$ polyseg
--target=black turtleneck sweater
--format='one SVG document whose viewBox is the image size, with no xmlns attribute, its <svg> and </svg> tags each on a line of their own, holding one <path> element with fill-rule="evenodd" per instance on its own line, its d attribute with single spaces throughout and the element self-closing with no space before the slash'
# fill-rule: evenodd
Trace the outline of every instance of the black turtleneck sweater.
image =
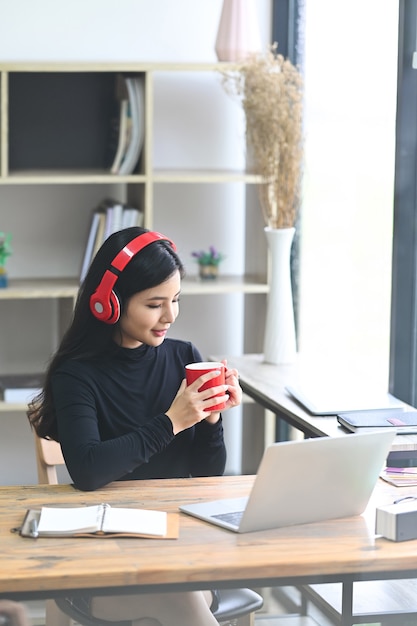
<svg viewBox="0 0 417 626">
<path fill-rule="evenodd" d="M 76 487 L 83 490 L 95 490 L 115 480 L 221 475 L 224 471 L 226 456 L 221 419 L 214 426 L 205 421 L 174 436 L 171 422 L 165 413 L 169 408 L 185 375 L 183 366 L 203 359 L 192 343 L 166 338 L 157 348 L 143 345 L 136 349 L 119 348 L 108 355 L 96 360 L 69 360 L 61 365 L 53 375 L 52 387 L 60 441 L 67 468 Z"/>
</svg>

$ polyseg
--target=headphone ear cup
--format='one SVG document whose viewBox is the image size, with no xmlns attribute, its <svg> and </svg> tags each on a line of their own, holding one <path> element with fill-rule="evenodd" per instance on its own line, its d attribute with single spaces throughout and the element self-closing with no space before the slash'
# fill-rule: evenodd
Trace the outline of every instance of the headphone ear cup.
<svg viewBox="0 0 417 626">
<path fill-rule="evenodd" d="M 120 304 L 117 296 L 112 289 L 109 296 L 104 299 L 101 294 L 96 291 L 90 298 L 90 309 L 95 318 L 107 324 L 115 324 L 118 320 L 120 316 Z"/>
<path fill-rule="evenodd" d="M 115 292 L 112 290 L 110 294 L 110 301 L 111 313 L 108 319 L 103 321 L 109 324 L 116 324 L 120 317 L 120 313 L 121 309 L 119 300 Z"/>
<path fill-rule="evenodd" d="M 156 241 L 163 240 L 171 244 L 173 250 L 176 250 L 175 244 L 160 233 L 149 231 L 137 236 L 120 250 L 111 263 L 109 268 L 105 271 L 101 280 L 95 292 L 91 295 L 89 303 L 92 315 L 98 320 L 108 324 L 115 324 L 119 320 L 121 309 L 119 300 L 113 289 L 118 278 L 132 258 L 146 246 Z"/>
</svg>

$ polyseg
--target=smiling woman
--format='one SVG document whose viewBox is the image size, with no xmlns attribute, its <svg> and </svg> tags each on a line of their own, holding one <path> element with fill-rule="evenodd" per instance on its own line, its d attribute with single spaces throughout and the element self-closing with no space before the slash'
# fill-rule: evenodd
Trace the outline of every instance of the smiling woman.
<svg viewBox="0 0 417 626">
<path fill-rule="evenodd" d="M 60 442 L 67 469 L 76 487 L 83 490 L 95 490 L 113 481 L 219 475 L 224 472 L 226 456 L 220 407 L 225 411 L 240 404 L 242 396 L 237 371 L 225 366 L 225 378 L 206 389 L 206 383 L 217 377 L 217 371 L 204 373 L 188 386 L 185 379 L 185 365 L 202 360 L 201 354 L 191 342 L 167 338 L 167 332 L 178 316 L 178 301 L 184 269 L 173 242 L 159 233 L 135 227 L 116 232 L 106 240 L 95 256 L 80 289 L 72 322 L 49 366 L 44 387 L 29 407 L 28 417 L 38 436 L 50 438 Z M 161 625 L 216 626 L 214 593 L 196 591 L 188 593 L 166 594 L 159 597 L 142 595 L 119 598 L 82 598 L 83 604 L 91 615 L 117 621 L 153 618 Z"/>
<path fill-rule="evenodd" d="M 125 311 L 121 315 L 118 331 L 120 345 L 127 348 L 137 348 L 142 344 L 157 346 L 163 341 L 170 327 L 175 321 L 179 313 L 180 274 L 177 269 L 170 277 L 158 286 L 136 293 L 128 300 Z"/>
</svg>

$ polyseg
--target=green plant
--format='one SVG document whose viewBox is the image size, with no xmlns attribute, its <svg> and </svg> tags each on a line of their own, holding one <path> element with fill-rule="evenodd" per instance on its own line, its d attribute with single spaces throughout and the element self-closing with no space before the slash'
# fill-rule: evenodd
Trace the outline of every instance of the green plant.
<svg viewBox="0 0 417 626">
<path fill-rule="evenodd" d="M 215 265 L 213 266 L 218 266 L 223 259 L 224 261 L 225 255 L 222 253 L 217 251 L 217 250 L 214 246 L 210 246 L 208 251 L 200 250 L 202 251 L 196 251 L 192 252 L 192 256 L 193 256 L 199 265 L 206 266 Z"/>
<path fill-rule="evenodd" d="M 11 255 L 12 251 L 11 244 L 11 233 L 0 232 L 0 267 L 4 268 L 7 258 Z"/>
</svg>

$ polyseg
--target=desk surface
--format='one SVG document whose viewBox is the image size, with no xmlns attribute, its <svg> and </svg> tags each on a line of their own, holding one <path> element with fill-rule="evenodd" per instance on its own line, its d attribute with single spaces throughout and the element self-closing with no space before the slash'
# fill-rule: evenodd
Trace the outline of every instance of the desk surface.
<svg viewBox="0 0 417 626">
<path fill-rule="evenodd" d="M 179 503 L 215 498 L 238 497 L 248 494 L 253 481 L 253 476 L 162 480 L 114 483 L 96 492 L 79 492 L 69 485 L 40 485 L 0 487 L 0 596 L 14 598 L 50 597 L 68 590 L 91 590 L 97 593 L 118 591 L 208 588 L 215 586 L 267 586 L 321 581 L 417 577 L 417 541 L 394 543 L 374 535 L 374 507 L 369 506 L 365 515 L 331 521 L 239 535 L 180 513 L 180 537 L 172 540 L 116 538 L 23 538 L 9 529 L 20 525 L 27 508 L 49 505 L 79 505 L 106 502 L 116 505 L 177 511 Z M 412 492 L 409 488 L 398 489 L 380 481 L 372 498 L 374 502 L 388 503 L 397 497 Z"/>
<path fill-rule="evenodd" d="M 226 358 L 230 367 L 236 368 L 239 372 L 241 386 L 244 392 L 265 408 L 270 410 L 278 415 L 288 423 L 309 436 L 335 436 L 349 433 L 339 425 L 335 416 L 314 416 L 306 410 L 286 391 L 285 386 L 296 383 L 298 374 L 296 365 L 274 365 L 263 362 L 263 354 L 249 354 L 240 356 L 214 356 L 209 358 L 219 360 Z M 393 450 L 408 450 L 417 448 L 417 435 L 399 435 L 394 439 Z"/>
</svg>

